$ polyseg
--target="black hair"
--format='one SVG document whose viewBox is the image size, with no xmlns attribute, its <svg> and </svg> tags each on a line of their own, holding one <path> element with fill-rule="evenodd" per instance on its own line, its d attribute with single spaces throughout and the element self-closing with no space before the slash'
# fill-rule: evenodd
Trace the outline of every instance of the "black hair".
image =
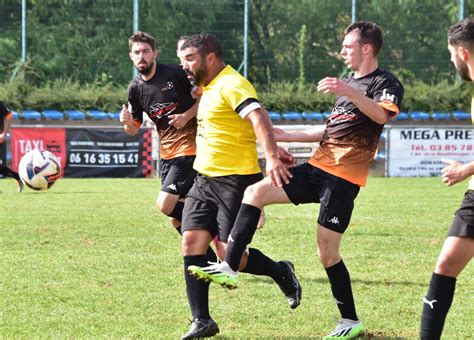
<svg viewBox="0 0 474 340">
<path fill-rule="evenodd" d="M 372 45 L 373 53 L 374 51 L 374 56 L 377 56 L 382 47 L 383 43 L 383 36 L 381 31 L 379 27 L 375 23 L 363 21 L 353 23 L 346 28 L 343 35 L 346 35 L 353 31 L 358 30 L 360 37 L 359 41 L 361 45 L 368 44 Z"/>
<path fill-rule="evenodd" d="M 128 41 L 129 47 L 130 51 L 131 50 L 133 43 L 140 42 L 146 43 L 150 45 L 153 51 L 155 51 L 155 41 L 154 37 L 150 34 L 145 32 L 139 31 L 130 36 L 130 37 Z"/>
<path fill-rule="evenodd" d="M 216 37 L 211 34 L 207 33 L 200 33 L 195 35 L 190 36 L 184 43 L 181 48 L 182 50 L 191 47 L 193 47 L 197 49 L 202 56 L 206 55 L 210 53 L 214 53 L 218 59 L 223 60 L 223 51 L 221 46 L 219 42 Z"/>
<path fill-rule="evenodd" d="M 467 18 L 451 26 L 448 31 L 448 41 L 449 45 L 454 46 L 461 46 L 466 48 L 470 52 L 474 53 L 474 18 Z"/>
</svg>

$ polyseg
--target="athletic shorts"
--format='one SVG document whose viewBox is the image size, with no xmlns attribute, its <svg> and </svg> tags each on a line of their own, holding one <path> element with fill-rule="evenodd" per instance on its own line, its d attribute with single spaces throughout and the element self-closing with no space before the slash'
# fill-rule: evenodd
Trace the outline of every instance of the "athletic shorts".
<svg viewBox="0 0 474 340">
<path fill-rule="evenodd" d="M 467 237 L 474 238 L 474 190 L 468 190 L 465 194 L 464 198 L 459 209 L 455 212 L 455 216 L 452 224 L 448 232 L 448 236 Z"/>
<path fill-rule="evenodd" d="M 215 177 L 209 177 L 198 174 L 194 183 L 186 198 L 183 212 L 182 231 L 191 230 L 208 230 L 213 238 L 216 234 L 219 240 L 227 243 L 227 239 L 233 226 L 242 202 L 244 192 L 247 187 L 263 179 L 263 175 L 259 173 L 251 175 L 234 175 Z"/>
<path fill-rule="evenodd" d="M 360 187 L 348 181 L 328 173 L 307 163 L 305 163 L 296 167 L 289 169 L 293 176 L 288 184 L 284 185 L 283 188 L 292 203 L 296 205 L 304 203 L 320 203 L 320 209 L 317 224 L 341 234 L 345 231 L 349 224 L 354 206 L 354 201 L 358 194 Z"/>
<path fill-rule="evenodd" d="M 196 156 L 182 156 L 170 159 L 160 159 L 160 173 L 162 186 L 161 191 L 176 195 L 179 195 L 180 198 L 184 198 L 187 194 L 192 186 L 197 173 L 193 168 L 193 163 Z"/>
</svg>

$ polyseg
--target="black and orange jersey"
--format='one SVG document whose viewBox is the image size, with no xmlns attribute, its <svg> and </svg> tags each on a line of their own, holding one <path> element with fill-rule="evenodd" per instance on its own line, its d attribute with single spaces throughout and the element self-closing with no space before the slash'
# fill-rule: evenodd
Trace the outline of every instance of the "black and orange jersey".
<svg viewBox="0 0 474 340">
<path fill-rule="evenodd" d="M 5 119 L 10 119 L 11 115 L 12 117 L 12 112 L 8 109 L 5 107 L 4 103 L 0 101 L 0 132 L 3 132 Z"/>
<path fill-rule="evenodd" d="M 327 123 L 324 135 L 319 147 L 308 163 L 327 172 L 360 186 L 365 186 L 371 163 L 374 158 L 383 127 L 384 126 L 375 122 L 365 115 L 345 96 L 337 96 L 331 115 Z M 390 120 L 394 118 L 399 112 L 404 93 L 404 88 L 398 79 L 390 73 L 381 69 L 377 69 L 364 77 L 356 78 L 352 75 L 342 80 L 357 89 L 367 97 L 372 99 L 384 108 L 388 112 Z"/>
<path fill-rule="evenodd" d="M 143 112 L 145 112 L 148 116 L 156 125 L 160 143 L 160 157 L 163 159 L 169 159 L 184 156 L 195 155 L 196 151 L 196 146 L 195 142 L 197 122 L 195 118 L 191 119 L 184 128 L 178 129 L 169 124 L 171 114 L 179 114 L 184 112 L 194 105 L 195 101 L 191 95 L 192 86 L 187 78 L 185 73 L 179 65 L 166 65 L 157 63 L 155 74 L 152 79 L 147 81 L 143 80 L 140 74 L 131 82 L 128 88 L 128 100 L 131 107 L 131 112 L 134 118 L 136 127 L 140 127 L 143 122 Z"/>
</svg>

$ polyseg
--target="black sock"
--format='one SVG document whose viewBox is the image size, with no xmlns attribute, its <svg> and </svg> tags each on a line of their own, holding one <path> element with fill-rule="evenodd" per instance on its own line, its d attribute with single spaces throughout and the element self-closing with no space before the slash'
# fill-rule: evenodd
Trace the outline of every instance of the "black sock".
<svg viewBox="0 0 474 340">
<path fill-rule="evenodd" d="M 187 296 L 190 307 L 192 313 L 193 319 L 208 319 L 210 318 L 208 302 L 209 288 L 209 283 L 206 283 L 195 278 L 190 275 L 187 269 L 189 265 L 206 266 L 207 264 L 207 257 L 204 255 L 194 255 L 190 256 L 184 256 L 184 272 L 186 287 Z"/>
<path fill-rule="evenodd" d="M 177 219 L 180 223 L 182 220 L 183 209 L 184 207 L 184 203 L 185 202 L 177 201 L 175 206 L 170 214 L 166 215 L 168 216 Z"/>
<path fill-rule="evenodd" d="M 15 172 L 6 166 L 0 166 L 0 174 L 1 174 L 5 177 L 11 177 L 18 181 L 20 180 L 19 174 Z"/>
<path fill-rule="evenodd" d="M 348 271 L 342 260 L 340 262 L 328 268 L 325 268 L 331 285 L 331 289 L 342 317 L 343 318 L 354 320 L 358 320 L 357 313 L 356 315 L 355 305 L 352 292 L 350 276 Z"/>
<path fill-rule="evenodd" d="M 217 256 L 215 252 L 214 251 L 211 246 L 209 246 L 206 251 L 206 254 L 208 261 L 213 262 L 217 262 Z M 180 235 L 182 234 L 181 230 L 181 226 L 175 228 Z"/>
<path fill-rule="evenodd" d="M 234 271 L 238 271 L 241 258 L 247 246 L 251 241 L 256 229 L 262 210 L 254 206 L 242 203 L 228 240 L 227 245 L 225 260 Z"/>
<path fill-rule="evenodd" d="M 420 336 L 421 339 L 440 339 L 446 317 L 453 300 L 456 282 L 456 278 L 433 273 L 426 296 L 423 299 L 423 306 L 421 319 Z"/>
<path fill-rule="evenodd" d="M 250 248 L 249 251 L 248 261 L 246 267 L 241 271 L 243 272 L 252 274 L 257 275 L 263 275 L 268 276 L 274 279 L 275 281 L 280 282 L 283 277 L 287 274 L 287 267 L 280 263 L 273 260 L 265 255 L 259 250 L 254 248 Z"/>
</svg>

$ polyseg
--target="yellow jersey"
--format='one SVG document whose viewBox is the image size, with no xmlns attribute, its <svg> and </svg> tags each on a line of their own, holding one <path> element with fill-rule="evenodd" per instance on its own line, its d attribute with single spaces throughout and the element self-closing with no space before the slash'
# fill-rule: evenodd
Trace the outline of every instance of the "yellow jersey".
<svg viewBox="0 0 474 340">
<path fill-rule="evenodd" d="M 258 101 L 255 89 L 252 84 L 234 69 L 228 65 L 205 87 L 198 107 L 197 119 L 198 123 L 196 141 L 197 146 L 194 167 L 201 174 L 212 177 L 232 175 L 248 175 L 262 172 L 258 163 L 258 157 L 256 145 L 256 136 L 251 123 L 244 119 L 246 115 L 256 109 L 261 107 Z"/>
</svg>

